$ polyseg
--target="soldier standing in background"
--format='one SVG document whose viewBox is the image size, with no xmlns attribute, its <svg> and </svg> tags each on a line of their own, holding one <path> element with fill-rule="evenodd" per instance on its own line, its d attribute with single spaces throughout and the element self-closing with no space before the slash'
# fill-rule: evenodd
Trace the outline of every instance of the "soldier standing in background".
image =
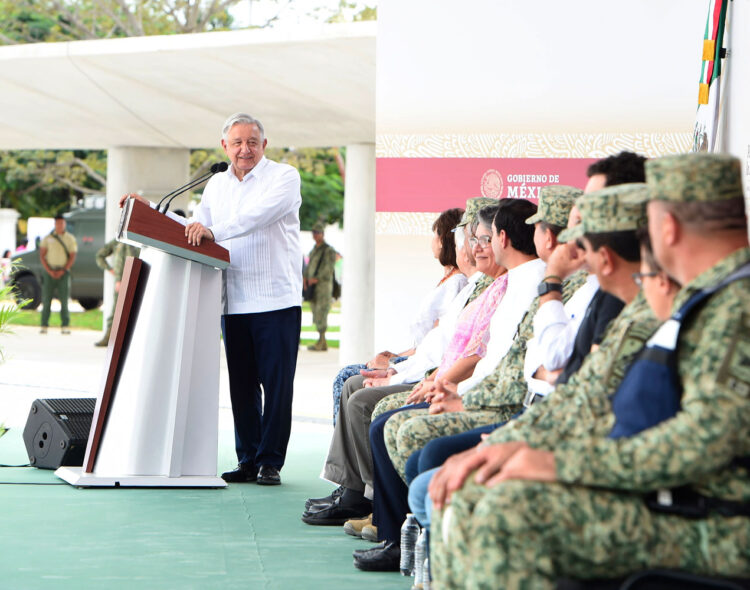
<svg viewBox="0 0 750 590">
<path fill-rule="evenodd" d="M 75 237 L 66 230 L 66 222 L 62 214 L 57 214 L 54 219 L 54 230 L 43 239 L 40 244 L 40 259 L 45 272 L 42 275 L 42 298 L 43 306 L 41 318 L 41 333 L 46 334 L 48 329 L 52 297 L 56 292 L 61 304 L 61 313 L 62 334 L 70 334 L 69 326 L 70 320 L 68 306 L 70 287 L 70 270 L 75 261 L 77 252 L 77 242 Z"/>
<path fill-rule="evenodd" d="M 308 350 L 317 351 L 326 351 L 327 347 L 325 336 L 327 328 L 327 319 L 333 296 L 334 270 L 336 259 L 336 250 L 324 241 L 324 226 L 323 222 L 318 222 L 313 226 L 312 235 L 316 245 L 310 252 L 308 265 L 305 270 L 303 279 L 305 289 L 314 286 L 314 293 L 310 300 L 314 323 L 319 334 L 319 339 L 315 344 L 308 346 Z"/>
<path fill-rule="evenodd" d="M 139 254 L 139 249 L 134 246 L 118 242 L 115 238 L 108 242 L 96 252 L 96 263 L 99 268 L 105 271 L 112 273 L 115 278 L 114 294 L 111 309 L 107 319 L 105 335 L 94 344 L 98 347 L 104 347 L 108 345 L 114 314 L 116 308 L 120 285 L 126 259 L 129 256 L 137 257 Z M 112 266 L 108 263 L 107 257 L 113 256 Z"/>
</svg>

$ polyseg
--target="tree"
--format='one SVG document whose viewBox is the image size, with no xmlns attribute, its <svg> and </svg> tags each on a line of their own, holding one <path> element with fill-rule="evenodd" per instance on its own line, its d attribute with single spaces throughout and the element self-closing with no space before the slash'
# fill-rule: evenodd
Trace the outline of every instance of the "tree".
<svg viewBox="0 0 750 590">
<path fill-rule="evenodd" d="M 0 23 L 0 43 L 9 44 L 96 39 L 167 34 L 180 34 L 229 29 L 233 20 L 229 10 L 242 0 L 8 0 L 1 0 L 0 9 L 5 16 Z"/>
</svg>

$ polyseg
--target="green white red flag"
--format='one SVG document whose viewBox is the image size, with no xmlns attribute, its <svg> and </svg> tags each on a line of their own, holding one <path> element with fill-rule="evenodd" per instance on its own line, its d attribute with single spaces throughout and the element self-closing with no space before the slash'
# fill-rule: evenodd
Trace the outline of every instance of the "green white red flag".
<svg viewBox="0 0 750 590">
<path fill-rule="evenodd" d="M 693 151 L 715 151 L 717 138 L 722 112 L 721 104 L 722 64 L 727 55 L 725 44 L 728 40 L 728 29 L 727 25 L 729 4 L 731 0 L 709 0 L 709 7 L 704 36 L 701 73 L 699 87 L 698 106 L 694 131 Z"/>
</svg>

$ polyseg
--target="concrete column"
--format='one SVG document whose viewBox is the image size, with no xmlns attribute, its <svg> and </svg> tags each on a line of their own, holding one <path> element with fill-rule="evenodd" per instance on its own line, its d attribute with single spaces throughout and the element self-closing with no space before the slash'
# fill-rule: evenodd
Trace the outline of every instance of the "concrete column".
<svg viewBox="0 0 750 590">
<path fill-rule="evenodd" d="M 374 286 L 375 202 L 375 144 L 347 145 L 344 208 L 344 250 L 342 280 L 342 308 L 339 362 L 343 365 L 366 361 L 374 355 Z"/>
<path fill-rule="evenodd" d="M 108 150 L 107 178 L 106 221 L 105 237 L 107 241 L 114 237 L 120 216 L 119 200 L 122 195 L 128 192 L 136 192 L 153 201 L 157 201 L 164 195 L 189 181 L 189 163 L 190 149 L 182 148 L 115 147 Z M 105 272 L 103 317 L 105 322 L 111 308 L 114 290 L 114 281 L 111 274 Z M 190 197 L 186 194 L 176 198 L 170 209 L 181 208 L 187 212 L 187 204 Z"/>
<path fill-rule="evenodd" d="M 0 211 L 0 257 L 6 250 L 10 250 L 12 254 L 16 247 L 16 227 L 17 221 L 20 215 L 15 209 L 3 208 Z"/>
</svg>

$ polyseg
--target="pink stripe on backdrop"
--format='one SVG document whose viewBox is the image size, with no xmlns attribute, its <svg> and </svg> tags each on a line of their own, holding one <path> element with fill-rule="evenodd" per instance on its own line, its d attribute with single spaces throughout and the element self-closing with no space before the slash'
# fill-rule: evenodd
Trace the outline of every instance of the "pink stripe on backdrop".
<svg viewBox="0 0 750 590">
<path fill-rule="evenodd" d="M 530 199 L 536 202 L 540 188 L 550 184 L 563 184 L 583 188 L 586 183 L 586 169 L 596 159 L 584 158 L 377 158 L 376 165 L 377 199 L 376 210 L 380 212 L 438 212 L 454 207 L 464 207 L 467 198 L 482 196 L 497 198 L 513 197 Z"/>
</svg>

